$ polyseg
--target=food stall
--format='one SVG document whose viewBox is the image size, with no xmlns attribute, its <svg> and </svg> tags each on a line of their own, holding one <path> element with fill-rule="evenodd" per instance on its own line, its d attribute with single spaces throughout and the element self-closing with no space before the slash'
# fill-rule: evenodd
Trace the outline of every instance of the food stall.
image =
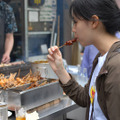
<svg viewBox="0 0 120 120">
<path fill-rule="evenodd" d="M 73 110 L 78 108 L 82 109 L 84 108 L 81 108 L 77 105 L 69 98 L 67 96 L 63 95 L 63 91 L 59 84 L 58 79 L 48 78 L 43 75 L 43 77 L 41 76 L 40 71 L 39 72 L 37 68 L 35 72 L 35 65 L 33 70 L 32 68 L 32 64 L 36 64 L 36 63 L 42 68 L 41 66 L 46 66 L 43 64 L 46 64 L 46 61 L 37 62 L 39 61 L 36 62 L 27 64 L 26 63 L 26 66 L 24 62 L 20 62 L 15 64 L 11 63 L 6 66 L 7 65 L 1 66 L 0 70 L 1 69 L 5 68 L 4 69 L 6 72 L 0 74 L 0 82 L 2 93 L 5 99 L 6 102 L 7 100 L 8 107 L 8 111 L 9 109 L 12 113 L 12 114 L 9 118 L 9 120 L 15 120 L 15 108 L 20 107 L 25 107 L 23 108 L 27 111 L 27 115 L 30 116 L 38 116 L 39 120 L 66 120 L 67 118 L 67 113 Z M 18 71 L 18 73 L 14 71 L 16 73 L 12 73 L 11 72 L 9 76 L 7 71 L 11 71 L 12 72 L 12 67 L 17 69 L 13 69 L 14 70 Z M 24 73 L 24 66 L 23 68 L 24 65 L 26 69 L 28 67 L 25 71 L 29 71 L 28 72 L 25 76 L 23 73 Z M 21 68 L 21 71 L 18 70 Z M 77 79 L 76 75 L 74 75 L 76 78 Z M 55 74 L 52 75 L 55 77 L 57 77 L 53 75 Z M 84 115 L 84 114 L 85 113 L 81 114 Z M 18 68 L 16 67 L 19 66 Z M 5 75 L 6 73 L 6 77 Z"/>
<path fill-rule="evenodd" d="M 20 62 L 22 63 L 13 64 L 1 66 L 0 70 L 1 69 L 5 68 L 3 69 L 7 72 L 2 71 L 4 72 L 0 74 L 0 82 L 2 93 L 8 105 L 8 110 L 12 111 L 13 116 L 9 117 L 9 120 L 14 120 L 15 118 L 14 114 L 15 108 L 22 107 L 29 113 L 27 114 L 33 114 L 31 113 L 37 112 L 37 116 L 38 115 L 40 120 L 45 120 L 43 119 L 49 120 L 53 120 L 53 118 L 57 120 L 59 116 L 60 118 L 60 120 L 63 118 L 65 119 L 66 115 L 66 113 L 79 107 L 78 105 L 77 105 L 71 100 L 66 96 L 63 95 L 63 91 L 57 79 L 49 78 L 43 78 L 40 73 L 40 71 L 37 71 L 38 69 L 34 72 L 33 70 L 32 72 L 32 63 L 30 63 L 26 65 L 25 64 L 24 62 Z M 29 71 L 27 72 L 29 73 L 24 76 L 24 65 L 26 69 L 28 67 L 25 71 Z M 13 70 L 19 71 L 18 72 L 12 73 L 12 69 L 12 68 L 17 68 Z M 10 71 L 11 69 L 11 72 L 9 76 L 7 71 Z M 44 64 L 43 60 L 40 64 Z M 21 68 L 21 71 L 18 70 Z M 19 66 L 18 68 L 16 67 Z M 30 72 L 29 70 L 30 68 Z"/>
<path fill-rule="evenodd" d="M 66 119 L 66 113 L 79 107 L 71 100 L 68 97 L 64 96 L 57 77 L 50 67 L 46 59 L 47 53 L 48 55 L 47 49 L 51 46 L 57 44 L 57 34 L 56 27 L 60 26 L 56 24 L 57 22 L 57 18 L 59 11 L 58 7 L 61 2 L 63 5 L 63 1 L 54 0 L 48 1 L 50 0 L 10 0 L 9 3 L 14 10 L 18 28 L 18 32 L 14 34 L 15 44 L 11 55 L 12 61 L 10 64 L 4 64 L 0 65 L 0 87 L 3 95 L 8 105 L 8 110 L 13 114 L 9 118 L 9 120 L 15 120 L 15 108 L 19 107 L 23 107 L 29 113 L 34 113 L 36 110 L 40 120 L 53 120 L 53 118 L 57 120 L 59 119 L 62 120 Z M 65 43 L 64 45 L 72 45 L 71 41 Z M 61 40 L 59 45 L 63 45 L 63 44 L 63 40 Z M 63 39 L 63 35 L 62 34 L 60 39 Z M 60 28 L 60 32 L 64 31 Z M 59 9 L 60 9 L 63 7 L 62 5 Z M 63 18 L 62 14 L 61 16 L 62 20 Z M 21 61 L 19 62 L 13 62 L 15 61 Z M 60 25 L 63 26 L 63 24 Z"/>
</svg>

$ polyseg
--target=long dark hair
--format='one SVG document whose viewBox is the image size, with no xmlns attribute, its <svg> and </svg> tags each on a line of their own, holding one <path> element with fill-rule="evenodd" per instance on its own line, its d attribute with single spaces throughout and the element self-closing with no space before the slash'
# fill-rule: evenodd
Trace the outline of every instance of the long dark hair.
<svg viewBox="0 0 120 120">
<path fill-rule="evenodd" d="M 120 9 L 118 7 L 116 2 L 114 1 L 116 0 L 74 0 L 71 4 L 69 12 L 70 12 L 70 16 L 73 17 L 72 12 L 79 20 L 82 16 L 83 19 L 90 21 L 93 15 L 97 15 L 98 16 L 100 21 L 104 24 L 105 27 L 107 32 L 111 34 L 115 34 L 118 31 L 120 31 Z"/>
</svg>

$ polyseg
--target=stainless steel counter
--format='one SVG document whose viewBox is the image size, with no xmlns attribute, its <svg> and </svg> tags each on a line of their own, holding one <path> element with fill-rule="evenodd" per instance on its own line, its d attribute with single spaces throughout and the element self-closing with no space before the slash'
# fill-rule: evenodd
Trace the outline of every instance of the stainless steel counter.
<svg viewBox="0 0 120 120">
<path fill-rule="evenodd" d="M 56 104 L 41 110 L 37 110 L 37 111 L 39 115 L 39 120 L 66 120 L 66 113 L 67 113 L 78 108 L 80 108 L 80 106 L 79 106 L 72 101 L 69 97 L 65 96 L 61 98 L 60 102 Z M 79 85 L 80 83 L 83 87 L 85 84 L 86 83 L 81 81 L 83 80 L 81 80 L 77 82 L 79 82 Z M 13 116 L 10 117 L 9 120 L 15 120 L 14 113 Z M 73 75 L 75 78 L 77 81 L 77 75 Z"/>
<path fill-rule="evenodd" d="M 63 117 L 63 120 L 67 119 L 66 118 L 66 113 L 78 108 L 79 106 L 75 104 L 72 100 L 67 97 L 63 97 L 63 99 L 62 97 L 59 103 L 52 106 L 43 110 L 39 111 L 38 111 L 40 119 L 39 117 L 39 120 L 58 120 L 60 117 L 60 120 L 62 120 Z"/>
<path fill-rule="evenodd" d="M 66 118 L 66 113 L 78 108 L 80 107 L 77 105 L 70 99 L 66 96 L 62 97 L 64 98 L 61 98 L 60 102 L 56 104 L 42 110 L 39 110 L 37 111 L 39 115 L 39 120 L 65 120 Z M 15 120 L 14 114 L 8 119 L 11 120 Z"/>
</svg>

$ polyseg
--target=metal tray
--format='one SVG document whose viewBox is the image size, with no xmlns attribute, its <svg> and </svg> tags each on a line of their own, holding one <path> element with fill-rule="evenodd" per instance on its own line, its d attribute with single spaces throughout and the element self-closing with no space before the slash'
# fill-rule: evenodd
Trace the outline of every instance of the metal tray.
<svg viewBox="0 0 120 120">
<path fill-rule="evenodd" d="M 26 64 L 20 64 L 8 66 L 0 67 L 0 73 L 6 74 L 4 75 L 7 76 L 11 74 L 9 73 L 14 73 L 19 71 L 19 68 L 21 70 L 20 75 L 20 77 L 22 77 L 26 75 L 28 72 L 29 74 L 29 72 L 31 68 L 31 63 L 29 62 L 24 63 Z"/>
<path fill-rule="evenodd" d="M 26 90 L 22 90 L 24 89 L 28 87 L 29 87 L 30 84 L 24 85 L 19 87 L 6 90 L 4 90 L 5 94 L 7 94 L 8 109 L 14 111 L 16 107 L 20 107 L 21 106 L 25 108 L 27 110 L 40 106 L 54 100 L 59 98 L 63 96 L 63 91 L 59 84 L 58 80 L 57 82 L 49 83 L 43 86 L 41 86 L 33 88 Z M 47 80 L 50 81 L 52 80 Z"/>
</svg>

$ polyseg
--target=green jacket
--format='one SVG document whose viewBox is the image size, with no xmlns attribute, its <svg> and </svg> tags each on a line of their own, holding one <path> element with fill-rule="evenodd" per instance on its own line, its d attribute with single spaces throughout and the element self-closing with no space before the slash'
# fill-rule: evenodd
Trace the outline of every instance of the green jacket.
<svg viewBox="0 0 120 120">
<path fill-rule="evenodd" d="M 120 41 L 119 41 L 115 43 L 114 43 L 110 49 L 107 55 L 105 62 L 100 71 L 96 81 L 96 86 L 98 97 L 98 102 L 101 108 L 101 109 L 108 120 L 120 120 Z M 79 105 L 83 107 L 87 107 L 86 112 L 86 120 L 88 120 L 89 116 L 90 99 L 89 94 L 89 87 L 91 79 L 94 69 L 97 64 L 98 60 L 98 58 L 100 55 L 100 53 L 98 53 L 93 63 L 93 67 L 92 72 L 90 78 L 88 82 L 85 86 L 84 88 L 78 84 L 72 76 L 71 75 L 71 80 L 66 84 L 61 84 L 65 93 L 73 100 Z"/>
</svg>

